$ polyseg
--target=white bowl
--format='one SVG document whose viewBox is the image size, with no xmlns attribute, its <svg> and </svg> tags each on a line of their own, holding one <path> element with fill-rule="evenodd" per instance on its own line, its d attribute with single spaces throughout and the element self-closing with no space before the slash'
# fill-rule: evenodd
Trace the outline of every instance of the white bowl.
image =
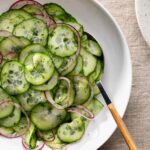
<svg viewBox="0 0 150 150">
<path fill-rule="evenodd" d="M 148 0 L 135 0 L 135 4 L 136 14 L 138 22 L 140 28 L 144 38 L 150 47 L 150 1 Z"/>
<path fill-rule="evenodd" d="M 93 35 L 97 39 L 101 45 L 103 49 L 105 58 L 105 68 L 103 77 L 102 81 L 104 86 L 122 118 L 123 114 L 124 115 L 129 99 L 131 88 L 132 76 L 130 55 L 127 43 L 119 27 L 113 18 L 108 12 L 100 3 L 98 0 L 42 0 L 38 0 L 42 3 L 55 2 L 62 5 L 65 9 L 78 19 L 84 26 L 86 31 Z M 68 146 L 68 150 L 95 150 L 103 145 L 110 137 L 116 129 L 116 125 L 110 113 L 106 106 L 103 111 L 97 116 L 95 120 L 91 122 L 84 136 L 80 142 Z M 21 139 L 12 140 L 0 138 L 0 149 L 11 150 L 21 150 L 22 148 Z M 6 11 L 9 7 L 15 0 L 9 0 L 5 1 L 1 1 L 0 12 Z M 49 148 L 45 146 L 44 150 L 49 150 Z M 99 98 L 103 101 L 101 97 Z"/>
</svg>

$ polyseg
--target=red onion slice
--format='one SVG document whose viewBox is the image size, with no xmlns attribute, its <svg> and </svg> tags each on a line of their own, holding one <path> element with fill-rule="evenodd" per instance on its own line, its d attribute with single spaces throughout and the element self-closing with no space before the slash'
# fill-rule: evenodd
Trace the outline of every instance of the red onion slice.
<svg viewBox="0 0 150 150">
<path fill-rule="evenodd" d="M 43 10 L 43 6 L 38 2 L 33 0 L 19 0 L 17 1 L 10 6 L 10 9 L 19 9 L 26 5 L 35 5 L 42 8 Z"/>
<path fill-rule="evenodd" d="M 73 112 L 78 114 L 88 120 L 93 120 L 95 116 L 94 115 L 93 113 L 89 111 L 86 107 L 81 105 L 76 105 L 78 106 L 70 108 L 69 107 L 68 112 Z"/>
<path fill-rule="evenodd" d="M 37 147 L 34 149 L 29 148 L 27 144 L 25 142 L 23 138 L 22 139 L 22 144 L 24 148 L 24 150 L 42 150 L 44 147 L 44 142 L 42 141 L 38 141 L 37 143 Z"/>
<path fill-rule="evenodd" d="M 10 52 L 6 53 L 8 54 L 3 55 L 4 58 L 9 59 L 15 58 L 17 55 L 18 54 L 14 51 Z"/>
<path fill-rule="evenodd" d="M 5 108 L 6 107 L 9 105 L 12 105 L 20 109 L 25 116 L 27 120 L 28 124 L 27 128 L 26 129 L 26 130 L 21 133 L 15 133 L 11 135 L 5 135 L 1 133 L 0 134 L 2 136 L 6 138 L 17 138 L 22 136 L 26 133 L 30 126 L 30 122 L 29 118 L 27 114 L 22 107 L 18 104 L 14 102 L 10 101 L 4 101 L 0 103 L 0 107 L 2 105 L 3 107 L 3 104 Z"/>
<path fill-rule="evenodd" d="M 68 102 L 64 105 L 60 105 L 56 103 L 53 99 L 51 94 L 50 91 L 46 91 L 45 94 L 45 96 L 47 99 L 55 108 L 60 109 L 64 109 L 68 107 L 68 103 L 70 96 L 70 94 L 71 84 L 69 79 L 65 77 L 60 77 L 59 80 L 65 80 L 68 84 L 68 94 L 66 102 Z"/>
<path fill-rule="evenodd" d="M 50 16 L 49 18 L 49 16 L 43 7 L 39 2 L 32 0 L 20 0 L 16 2 L 11 5 L 10 9 L 19 9 L 26 5 L 36 5 L 40 10 L 42 14 L 34 14 L 36 15 L 40 15 L 40 16 L 44 18 L 41 20 L 43 20 L 47 23 L 48 27 L 56 23 L 55 22 Z"/>
<path fill-rule="evenodd" d="M 8 31 L 4 30 L 0 30 L 0 37 L 7 37 L 12 36 L 12 33 Z"/>
<path fill-rule="evenodd" d="M 33 16 L 39 19 L 40 19 L 46 23 L 47 23 L 48 27 L 49 27 L 54 24 L 55 24 L 55 21 L 51 18 L 49 16 L 45 17 L 44 16 L 43 14 L 34 14 Z"/>
</svg>

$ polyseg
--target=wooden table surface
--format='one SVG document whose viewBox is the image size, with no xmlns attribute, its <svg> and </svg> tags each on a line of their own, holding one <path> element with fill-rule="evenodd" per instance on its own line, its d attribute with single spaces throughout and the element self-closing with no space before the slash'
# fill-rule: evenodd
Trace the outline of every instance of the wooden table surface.
<svg viewBox="0 0 150 150">
<path fill-rule="evenodd" d="M 145 42 L 142 36 L 139 28 L 137 22 L 135 12 L 135 4 L 134 0 L 100 0 L 103 5 L 108 9 L 117 21 L 125 35 L 130 49 L 132 59 L 133 71 L 133 82 L 132 91 L 129 104 L 126 113 L 124 117 L 124 120 L 136 142 L 139 150 L 150 150 L 150 49 Z M 104 146 L 99 149 L 100 150 L 128 150 L 128 149 L 123 139 L 118 130 L 117 130 L 112 137 L 108 140 Z"/>
</svg>

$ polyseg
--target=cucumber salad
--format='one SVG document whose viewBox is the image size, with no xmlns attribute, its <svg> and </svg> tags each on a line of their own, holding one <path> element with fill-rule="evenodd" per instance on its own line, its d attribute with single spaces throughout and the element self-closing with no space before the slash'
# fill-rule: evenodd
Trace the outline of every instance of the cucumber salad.
<svg viewBox="0 0 150 150">
<path fill-rule="evenodd" d="M 100 93 L 95 83 L 100 80 L 104 69 L 104 61 L 102 49 L 94 37 L 85 31 L 83 26 L 71 15 L 67 12 L 59 5 L 54 3 L 50 3 L 43 5 L 38 2 L 31 0 L 19 0 L 10 6 L 9 10 L 0 15 L 0 21 L 0 135 L 6 138 L 22 138 L 22 145 L 27 150 L 42 150 L 45 144 L 52 149 L 62 150 L 66 145 L 80 141 L 83 136 L 90 121 L 94 119 L 97 114 L 102 110 L 103 104 L 95 97 Z"/>
</svg>

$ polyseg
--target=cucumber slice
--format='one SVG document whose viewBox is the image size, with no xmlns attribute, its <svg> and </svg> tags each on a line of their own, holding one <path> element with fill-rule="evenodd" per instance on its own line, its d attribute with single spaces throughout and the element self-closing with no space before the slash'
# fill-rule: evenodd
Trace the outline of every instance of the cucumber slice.
<svg viewBox="0 0 150 150">
<path fill-rule="evenodd" d="M 75 68 L 76 64 L 76 55 L 72 55 L 74 56 L 64 58 L 62 65 L 58 68 L 58 72 L 62 75 L 67 75 L 69 73 Z"/>
<path fill-rule="evenodd" d="M 93 88 L 94 96 L 96 96 L 100 94 L 100 91 L 97 85 L 95 85 L 97 84 L 93 85 Z"/>
<path fill-rule="evenodd" d="M 104 105 L 97 99 L 93 99 L 87 106 L 88 109 L 96 116 L 104 107 Z"/>
<path fill-rule="evenodd" d="M 79 32 L 80 36 L 84 35 L 83 34 L 84 29 L 83 26 L 76 21 L 71 21 L 73 22 L 70 21 L 66 21 L 68 22 L 64 22 L 72 26 Z"/>
<path fill-rule="evenodd" d="M 66 114 L 66 111 L 65 110 L 61 110 L 54 108 L 50 105 L 46 103 L 44 104 L 40 104 L 36 106 L 33 109 L 31 113 L 31 119 L 32 121 L 36 126 L 38 128 L 41 130 L 49 130 L 55 128 L 62 123 L 62 122 L 65 118 Z"/>
<path fill-rule="evenodd" d="M 25 76 L 28 82 L 29 82 L 34 85 L 39 85 L 43 84 L 49 80 L 51 78 L 54 71 L 54 66 L 52 62 L 52 61 L 48 55 L 40 53 L 33 53 L 31 54 L 26 58 L 25 63 Z"/>
<path fill-rule="evenodd" d="M 19 123 L 21 116 L 21 112 L 19 108 L 15 107 L 15 108 L 12 114 L 9 116 L 5 118 L 0 119 L 0 125 L 4 127 L 12 127 L 18 123 Z"/>
<path fill-rule="evenodd" d="M 42 21 L 38 19 L 34 18 L 30 19 L 24 21 L 15 27 L 14 31 L 13 32 L 14 35 L 24 37 L 28 39 L 34 43 L 39 43 L 43 45 L 46 45 L 47 41 L 48 33 L 47 25 Z"/>
<path fill-rule="evenodd" d="M 55 100 L 56 103 L 64 106 L 66 103 L 69 108 L 72 104 L 73 104 L 75 95 L 75 92 L 74 91 L 72 82 L 70 80 L 70 88 L 69 90 L 68 87 L 68 83 L 66 81 L 62 80 L 59 85 L 59 86 L 56 91 L 54 100 Z M 70 90 L 70 93 L 68 93 L 69 91 Z"/>
<path fill-rule="evenodd" d="M 103 66 L 101 61 L 97 60 L 97 64 L 95 70 L 92 74 L 89 75 L 89 80 L 93 85 L 98 78 L 99 78 L 100 74 L 102 74 L 103 70 Z"/>
<path fill-rule="evenodd" d="M 65 60 L 61 57 L 60 57 L 53 55 L 50 53 L 49 54 L 56 68 L 59 69 L 62 64 L 63 64 L 63 60 Z"/>
<path fill-rule="evenodd" d="M 24 69 L 23 65 L 16 61 L 10 61 L 6 63 L 5 63 L 2 69 L 1 74 L 1 80 L 2 86 L 10 95 L 14 95 L 23 93 L 28 90 L 29 86 L 29 84 L 26 80 L 24 76 Z"/>
<path fill-rule="evenodd" d="M 87 102 L 90 96 L 91 92 L 91 91 L 88 81 L 85 77 L 81 76 L 75 76 L 73 81 L 74 81 L 75 92 L 76 94 L 74 103 L 77 104 L 82 104 L 86 102 L 86 100 Z"/>
<path fill-rule="evenodd" d="M 55 136 L 52 130 L 47 130 L 49 131 L 39 131 L 38 134 L 39 132 L 39 137 L 43 139 L 45 141 L 50 141 L 54 140 L 54 136 Z"/>
<path fill-rule="evenodd" d="M 56 133 L 55 138 L 53 141 L 44 143 L 46 144 L 46 145 L 54 150 L 62 150 L 63 148 L 66 144 L 67 143 L 62 142 L 58 137 Z"/>
<path fill-rule="evenodd" d="M 70 14 L 66 12 L 67 13 L 57 16 L 52 16 L 54 19 L 56 23 L 60 23 L 69 22 L 77 22 L 75 18 Z"/>
<path fill-rule="evenodd" d="M 83 61 L 81 56 L 80 55 L 77 59 L 77 63 L 75 67 L 71 73 L 68 75 L 74 76 L 78 75 L 82 72 L 83 66 Z"/>
<path fill-rule="evenodd" d="M 83 33 L 82 37 L 81 38 L 82 43 L 87 40 L 88 40 L 88 37 L 86 33 Z"/>
<path fill-rule="evenodd" d="M 58 16 L 62 15 L 66 13 L 64 9 L 59 5 L 55 3 L 47 3 L 49 4 L 45 4 L 44 7 L 47 12 L 50 16 Z"/>
<path fill-rule="evenodd" d="M 5 37 L 0 36 L 0 43 L 4 38 Z"/>
<path fill-rule="evenodd" d="M 0 119 L 3 118 L 7 117 L 8 116 L 13 112 L 13 108 L 15 108 L 11 105 L 7 105 L 7 107 L 5 106 L 4 108 L 1 104 L 0 106 Z M 0 89 L 0 103 L 7 101 L 12 101 L 12 99 L 1 87 Z"/>
<path fill-rule="evenodd" d="M 25 63 L 24 62 L 26 58 L 29 54 L 37 52 L 42 53 L 48 54 L 48 53 L 44 47 L 42 45 L 38 44 L 33 44 L 31 45 L 30 45 L 23 49 L 20 54 L 19 59 L 21 63 Z"/>
<path fill-rule="evenodd" d="M 76 119 L 75 119 L 70 123 L 65 123 L 61 125 L 60 126 L 58 129 L 57 134 L 61 141 L 62 140 L 63 142 L 70 143 L 75 142 L 81 139 L 84 134 L 85 130 L 83 121 L 79 118 Z"/>
<path fill-rule="evenodd" d="M 37 14 L 42 14 L 42 12 L 39 8 L 38 6 L 32 4 L 30 5 L 25 5 L 22 9 L 26 11 L 27 12 L 32 15 Z"/>
<path fill-rule="evenodd" d="M 34 89 L 29 89 L 28 91 L 22 94 L 17 96 L 17 98 L 19 101 L 19 102 L 26 111 L 31 111 L 34 106 L 40 103 L 45 102 L 46 102 L 46 100 L 45 96 L 43 92 L 32 90 Z"/>
<path fill-rule="evenodd" d="M 82 57 L 83 61 L 83 71 L 85 76 L 88 76 L 90 74 L 94 71 L 96 67 L 97 61 L 96 57 L 95 57 L 90 53 L 83 49 L 82 48 L 80 53 Z"/>
<path fill-rule="evenodd" d="M 22 133 L 27 130 L 28 124 L 26 117 L 21 117 L 21 118 L 18 124 L 13 127 L 13 129 L 16 133 L 20 134 L 18 133 Z"/>
<path fill-rule="evenodd" d="M 93 99 L 93 101 L 92 99 L 88 105 L 86 105 L 87 110 L 88 108 L 89 110 L 89 111 L 93 113 L 95 116 L 99 114 L 103 108 L 104 106 L 99 100 L 95 99 Z M 82 121 L 83 119 L 86 125 L 88 123 L 86 122 L 87 120 L 78 114 L 76 113 L 71 113 L 71 117 L 73 121 L 74 119 L 78 118 L 82 118 Z"/>
<path fill-rule="evenodd" d="M 30 41 L 24 38 L 23 37 L 19 38 L 12 36 L 11 37 L 5 38 L 0 44 L 0 51 L 3 56 L 5 59 L 9 59 L 13 60 L 14 59 L 18 59 L 18 55 L 21 49 L 30 44 Z"/>
<path fill-rule="evenodd" d="M 83 41 L 82 39 L 82 45 L 84 48 L 85 49 L 92 54 L 96 56 L 98 56 L 98 57 L 103 55 L 101 46 L 99 44 L 93 36 L 88 33 L 84 33 L 85 36 L 86 34 L 87 39 Z"/>
<path fill-rule="evenodd" d="M 32 149 L 34 149 L 36 147 L 36 143 L 35 134 L 36 129 L 33 123 L 32 122 L 28 131 L 25 135 L 24 141 L 27 146 Z"/>
<path fill-rule="evenodd" d="M 33 86 L 31 87 L 35 90 L 42 91 L 46 91 L 51 90 L 57 85 L 58 81 L 58 77 L 59 77 L 57 72 L 55 71 L 52 77 L 48 82 L 48 83 L 41 85 L 37 86 Z"/>
<path fill-rule="evenodd" d="M 36 146 L 37 142 L 37 137 L 34 135 L 31 139 L 29 147 L 32 149 L 35 149 L 37 145 Z"/>
<path fill-rule="evenodd" d="M 101 61 L 100 59 L 101 64 L 101 68 L 102 66 L 101 71 L 97 79 L 96 78 L 97 81 L 101 80 L 102 76 L 104 72 L 104 58 L 102 57 Z"/>
<path fill-rule="evenodd" d="M 27 39 L 23 37 L 18 37 L 20 40 L 22 45 L 21 47 L 20 45 L 21 49 L 31 44 L 31 43 L 32 42 Z"/>
<path fill-rule="evenodd" d="M 0 127 L 0 134 L 2 135 L 9 136 L 15 134 L 15 130 L 11 129 L 13 128 Z"/>
<path fill-rule="evenodd" d="M 16 25 L 17 25 L 23 21 L 31 18 L 31 15 L 26 12 L 22 10 L 10 10 L 4 13 L 0 16 L 0 30 L 5 30 L 11 32 L 12 32 Z"/>
<path fill-rule="evenodd" d="M 50 50 L 52 54 L 62 57 L 70 56 L 77 52 L 78 48 L 78 43 L 76 37 L 74 33 L 69 27 L 65 26 L 57 26 L 52 32 L 49 37 L 48 41 L 48 45 L 49 49 Z"/>
<path fill-rule="evenodd" d="M 83 42 L 82 45 L 84 48 L 85 49 L 92 54 L 96 56 L 101 56 L 102 54 L 102 50 L 100 46 L 96 41 L 91 40 L 87 40 Z"/>
</svg>

